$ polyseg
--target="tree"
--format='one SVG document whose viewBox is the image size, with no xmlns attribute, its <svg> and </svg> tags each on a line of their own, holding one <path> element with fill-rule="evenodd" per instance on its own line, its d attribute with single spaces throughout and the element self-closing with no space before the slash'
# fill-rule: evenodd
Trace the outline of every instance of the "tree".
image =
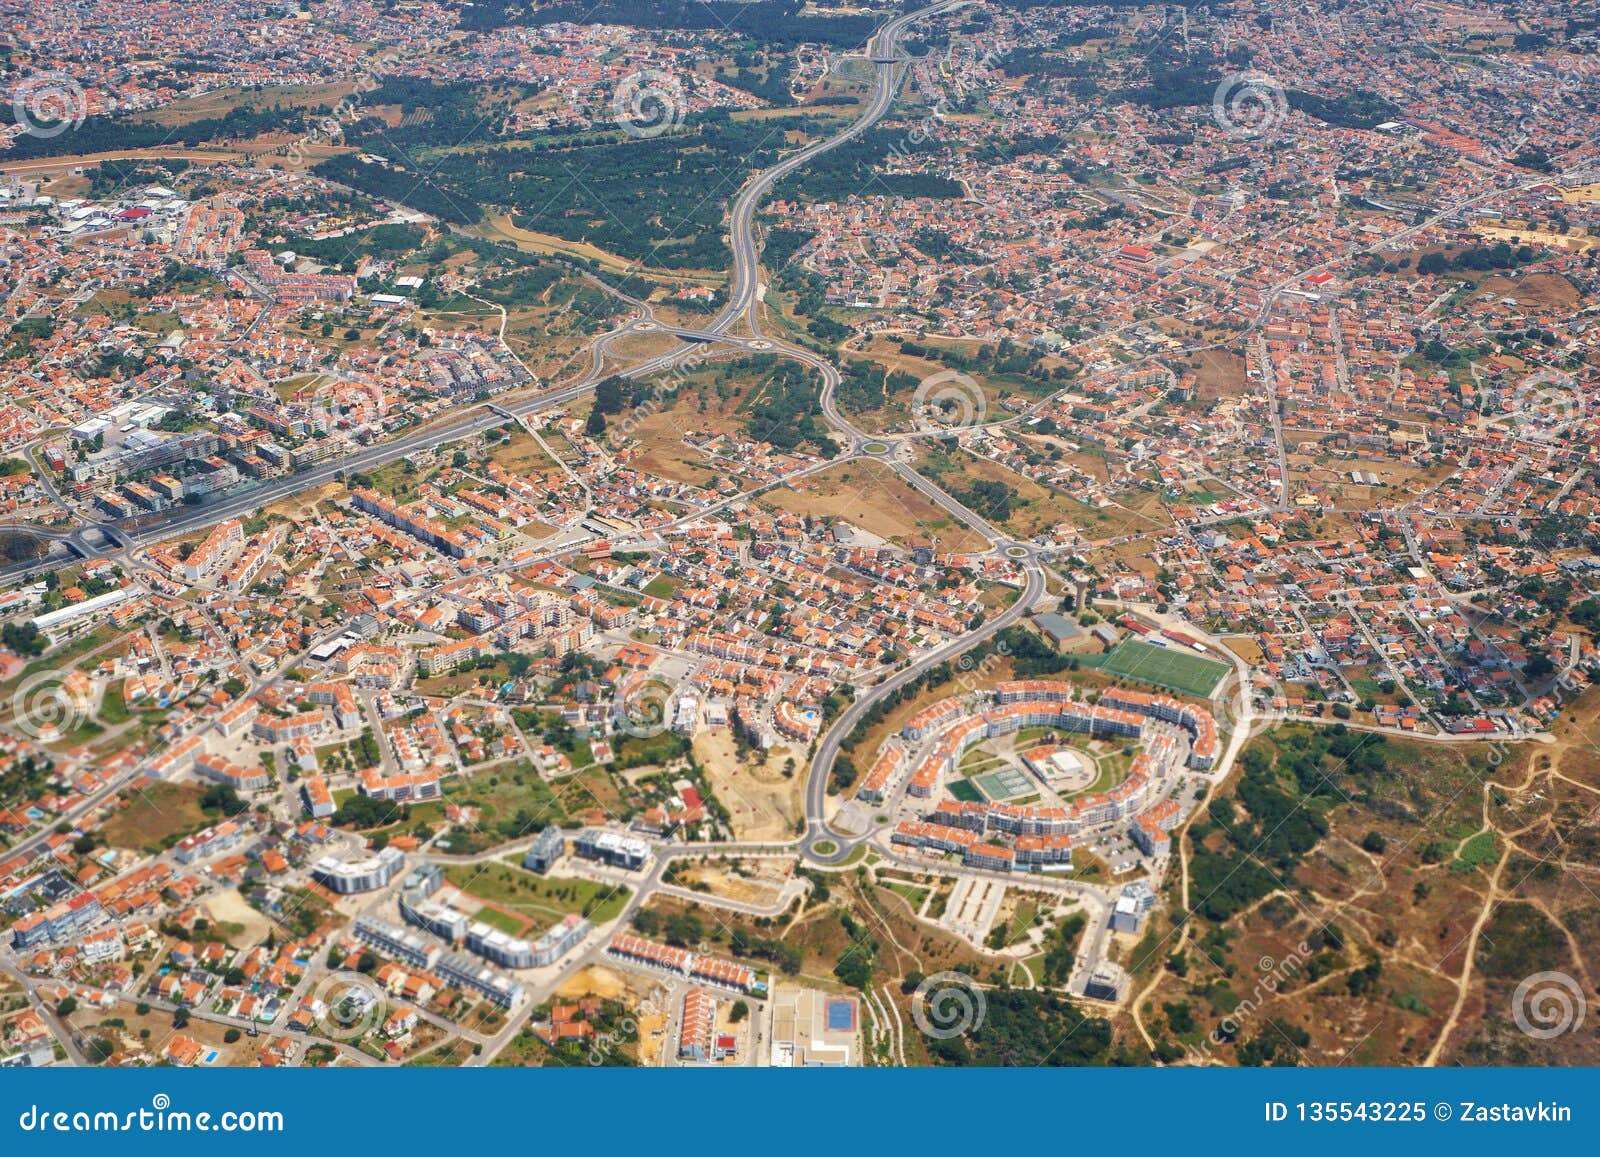
<svg viewBox="0 0 1600 1157">
<path fill-rule="evenodd" d="M 590 413 L 585 425 L 585 433 L 591 437 L 598 437 L 604 434 L 606 428 L 606 420 L 602 411 L 598 408 L 593 408 Z"/>
<path fill-rule="evenodd" d="M 55 1009 L 57 1016 L 64 1018 L 68 1017 L 74 1013 L 78 1007 L 78 1002 L 75 996 L 69 994 L 58 1002 Z"/>
<path fill-rule="evenodd" d="M 626 383 L 619 377 L 613 375 L 596 384 L 594 396 L 594 409 L 605 414 L 616 414 L 622 412 L 624 405 L 624 390 Z"/>
<path fill-rule="evenodd" d="M 215 784 L 207 789 L 202 795 L 199 802 L 202 809 L 221 811 L 224 816 L 233 816 L 244 812 L 249 806 L 247 802 L 240 798 L 236 790 L 229 784 Z"/>
<path fill-rule="evenodd" d="M 857 945 L 852 945 L 839 960 L 834 969 L 834 975 L 844 984 L 864 990 L 871 984 L 871 961 L 868 954 Z"/>
</svg>

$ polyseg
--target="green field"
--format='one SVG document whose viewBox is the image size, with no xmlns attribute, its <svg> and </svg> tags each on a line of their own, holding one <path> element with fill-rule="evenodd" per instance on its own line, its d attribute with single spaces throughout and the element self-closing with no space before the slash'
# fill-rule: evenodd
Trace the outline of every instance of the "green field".
<svg viewBox="0 0 1600 1157">
<path fill-rule="evenodd" d="M 1190 650 L 1157 646 L 1128 637 L 1103 658 L 1100 670 L 1199 697 L 1211 697 L 1231 670 L 1231 666 L 1204 657 Z"/>
<path fill-rule="evenodd" d="M 947 786 L 950 795 L 959 802 L 971 802 L 975 803 L 984 801 L 982 793 L 968 779 L 956 779 L 950 781 Z"/>
<path fill-rule="evenodd" d="M 513 936 L 520 936 L 528 926 L 528 921 L 518 919 L 496 908 L 486 906 L 479 909 L 473 918 Z"/>
<path fill-rule="evenodd" d="M 570 913 L 582 913 L 597 925 L 618 916 L 631 895 L 626 886 L 597 883 L 587 880 L 538 876 L 521 869 L 519 857 L 511 857 L 505 861 L 476 864 L 457 864 L 446 867 L 446 879 L 462 891 L 503 910 L 525 917 L 529 923 L 545 927 Z"/>
</svg>

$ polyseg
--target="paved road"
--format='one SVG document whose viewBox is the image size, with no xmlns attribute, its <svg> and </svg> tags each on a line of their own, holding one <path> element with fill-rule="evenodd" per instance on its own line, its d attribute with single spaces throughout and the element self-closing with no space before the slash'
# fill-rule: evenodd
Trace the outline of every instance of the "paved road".
<svg viewBox="0 0 1600 1157">
<path fill-rule="evenodd" d="M 761 336 L 755 312 L 759 299 L 759 250 L 754 237 L 754 212 L 780 180 L 801 168 L 820 155 L 854 139 L 876 124 L 891 108 L 904 76 L 905 63 L 897 59 L 899 38 L 907 27 L 925 17 L 960 7 L 966 0 L 943 1 L 893 18 L 876 32 L 866 46 L 867 57 L 876 62 L 873 90 L 864 114 L 840 133 L 798 151 L 749 181 L 736 197 L 730 211 L 730 239 L 734 260 L 729 301 L 707 328 L 716 333 L 726 332 L 740 317 L 746 319 L 752 334 Z"/>
<path fill-rule="evenodd" d="M 805 800 L 808 831 L 802 846 L 806 857 L 820 863 L 837 863 L 848 857 L 856 846 L 873 835 L 871 830 L 858 833 L 836 831 L 826 820 L 827 788 L 835 761 L 846 738 L 875 705 L 938 664 L 953 659 L 1020 620 L 1044 592 L 1044 570 L 1037 564 L 1027 568 L 1025 585 L 1021 596 L 1005 611 L 989 619 L 977 629 L 957 637 L 921 657 L 885 681 L 859 693 L 848 709 L 840 715 L 820 740 L 808 772 Z M 819 851 L 818 846 L 832 844 L 832 850 Z"/>
</svg>

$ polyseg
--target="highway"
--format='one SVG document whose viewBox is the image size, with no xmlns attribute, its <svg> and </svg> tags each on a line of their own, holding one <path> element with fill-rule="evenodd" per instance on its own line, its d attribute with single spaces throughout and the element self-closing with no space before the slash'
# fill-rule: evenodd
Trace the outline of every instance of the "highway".
<svg viewBox="0 0 1600 1157">
<path fill-rule="evenodd" d="M 825 816 L 827 783 L 843 740 L 871 707 L 931 667 L 955 657 L 1021 619 L 1045 592 L 1045 569 L 1037 552 L 1022 546 L 897 457 L 899 439 L 871 435 L 857 428 L 838 408 L 834 397 L 842 376 L 830 360 L 810 350 L 762 337 L 759 322 L 761 249 L 756 239 L 755 213 L 777 183 L 822 154 L 860 136 L 890 112 L 905 74 L 905 62 L 898 57 L 900 37 L 915 21 L 962 6 L 965 0 L 942 1 L 892 18 L 870 39 L 864 50 L 876 68 L 871 95 L 861 115 L 836 134 L 810 144 L 755 175 L 737 192 L 729 212 L 730 248 L 733 256 L 728 303 L 704 329 L 665 326 L 650 317 L 648 306 L 635 302 L 644 316 L 599 336 L 589 370 L 574 382 L 521 399 L 499 398 L 385 443 L 192 507 L 179 507 L 132 524 L 90 523 L 74 531 L 43 534 L 86 556 L 102 550 L 89 536 L 96 531 L 117 545 L 114 555 L 199 530 L 232 517 L 245 517 L 296 494 L 467 438 L 513 419 L 519 421 L 585 396 L 603 376 L 604 350 L 626 333 L 668 332 L 682 339 L 682 345 L 618 371 L 619 376 L 638 379 L 670 369 L 692 351 L 731 346 L 790 357 L 817 371 L 822 378 L 821 405 L 825 418 L 846 444 L 845 453 L 829 465 L 870 455 L 886 462 L 902 480 L 985 538 L 996 552 L 1016 557 L 1026 576 L 1020 598 L 970 633 L 951 639 L 876 686 L 864 690 L 821 739 L 810 767 L 806 791 L 808 834 L 802 845 L 809 859 L 834 864 L 865 836 L 830 831 Z M 47 559 L 0 569 L 0 581 L 15 581 L 60 565 L 59 554 Z M 824 856 L 814 849 L 829 841 L 837 848 Z M 742 319 L 749 337 L 729 333 Z"/>
<path fill-rule="evenodd" d="M 963 6 L 964 0 L 947 0 L 895 17 L 878 30 L 865 47 L 867 58 L 875 62 L 874 88 L 863 115 L 837 135 L 805 147 L 756 176 L 739 191 L 730 210 L 730 240 L 734 258 L 729 301 L 707 328 L 716 333 L 726 332 L 740 317 L 745 319 L 753 335 L 760 336 L 756 307 L 760 299 L 759 278 L 760 253 L 754 237 L 754 218 L 757 208 L 779 181 L 808 164 L 812 159 L 861 135 L 883 118 L 892 106 L 904 74 L 904 63 L 897 58 L 899 38 L 907 27 L 923 18 Z"/>
</svg>

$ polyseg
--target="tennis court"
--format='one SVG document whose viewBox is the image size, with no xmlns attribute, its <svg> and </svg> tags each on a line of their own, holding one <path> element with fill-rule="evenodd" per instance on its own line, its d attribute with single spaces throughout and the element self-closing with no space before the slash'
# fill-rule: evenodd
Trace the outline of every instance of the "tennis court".
<svg viewBox="0 0 1600 1157">
<path fill-rule="evenodd" d="M 1016 767 L 1005 768 L 974 777 L 971 781 L 991 800 L 1003 801 L 1030 792 L 1033 788 L 1026 775 Z"/>
</svg>

